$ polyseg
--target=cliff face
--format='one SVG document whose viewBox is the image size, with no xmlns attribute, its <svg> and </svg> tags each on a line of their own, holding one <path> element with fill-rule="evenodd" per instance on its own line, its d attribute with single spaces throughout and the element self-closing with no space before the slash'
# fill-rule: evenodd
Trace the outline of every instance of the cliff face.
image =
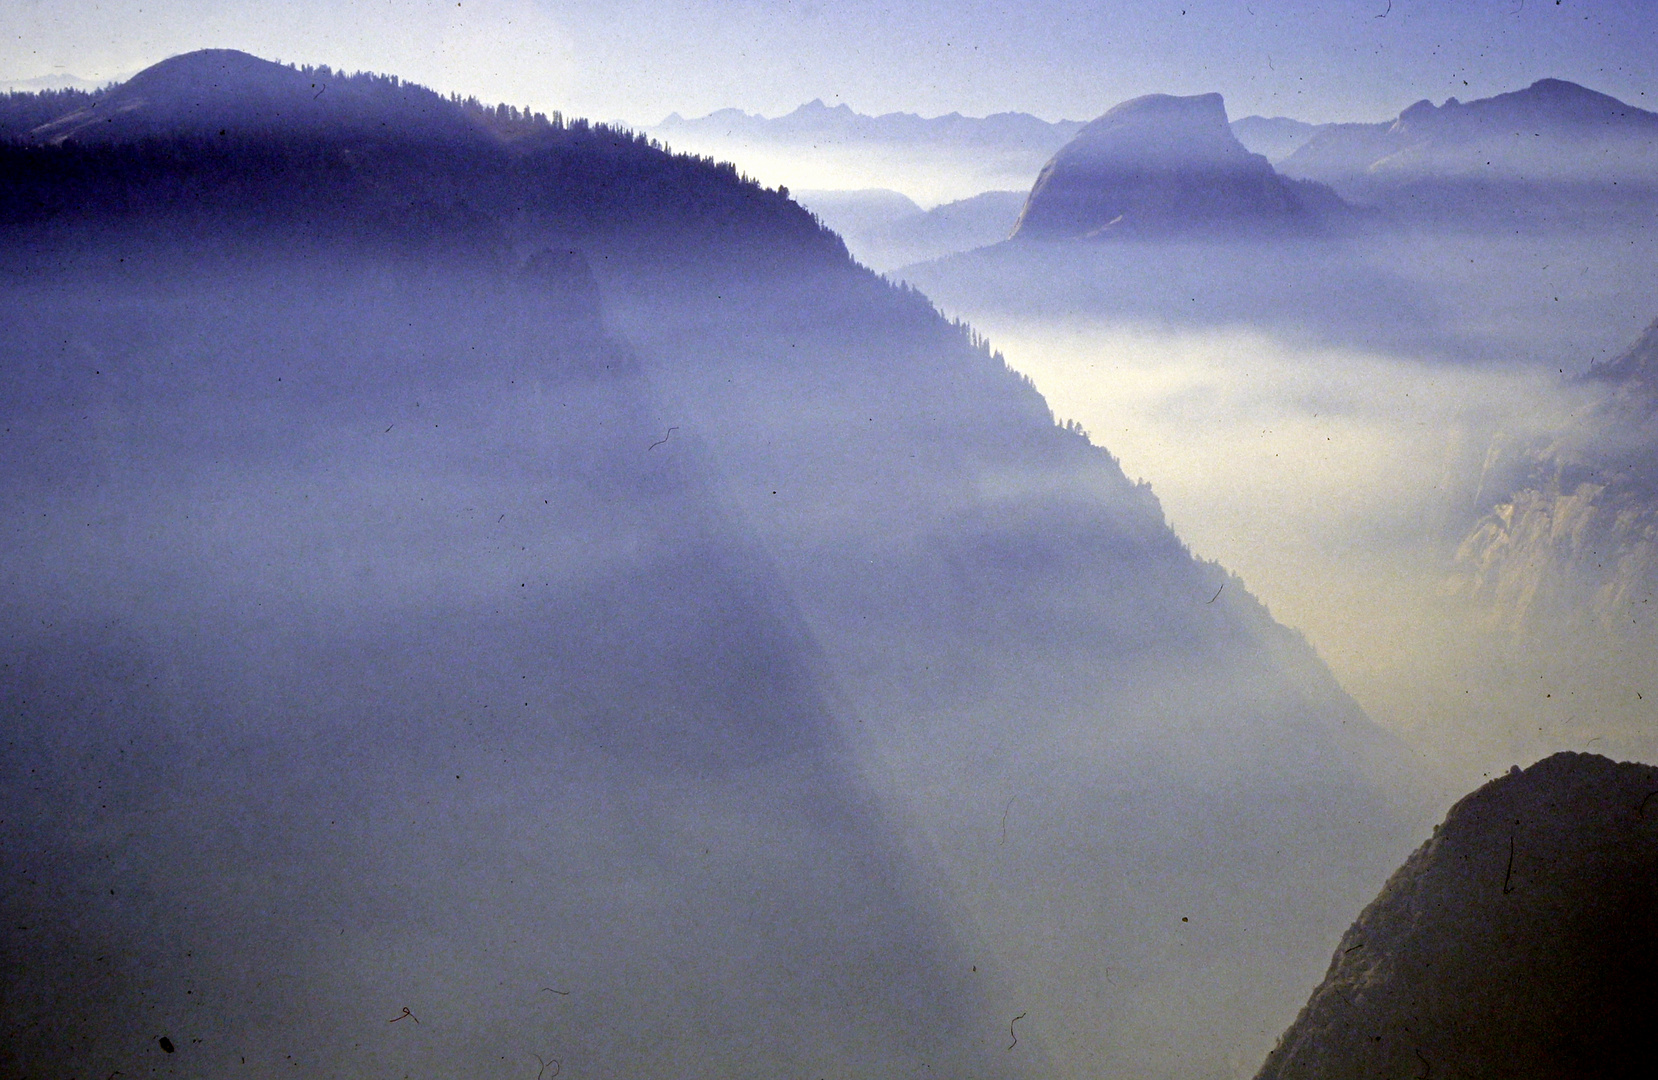
<svg viewBox="0 0 1658 1080">
<path fill-rule="evenodd" d="M 1124 102 L 1084 127 L 1044 168 L 1029 196 L 1014 236 L 1048 238 L 1209 233 L 1267 234 L 1316 228 L 1320 212 L 1334 208 L 1339 202 L 1319 185 L 1296 183 L 1278 175 L 1263 156 L 1248 152 L 1231 131 L 1220 94 L 1190 96 L 1150 95 Z"/>
<path fill-rule="evenodd" d="M 1532 438 L 1498 436 L 1488 448 L 1470 516 L 1459 529 L 1444 590 L 1470 634 L 1492 652 L 1498 671 L 1530 671 L 1526 680 L 1498 675 L 1510 711 L 1537 712 L 1525 727 L 1580 746 L 1597 736 L 1614 741 L 1596 748 L 1646 757 L 1656 731 L 1653 693 L 1658 677 L 1658 621 L 1654 617 L 1658 578 L 1658 404 L 1650 374 L 1658 344 L 1658 325 L 1620 357 L 1596 367 L 1561 390 L 1577 396 L 1571 418 Z"/>
<path fill-rule="evenodd" d="M 1621 640 L 1644 625 L 1645 605 L 1658 570 L 1658 496 L 1652 466 L 1658 455 L 1658 397 L 1651 377 L 1658 357 L 1658 321 L 1627 352 L 1591 369 L 1578 383 L 1588 402 L 1569 424 L 1530 444 L 1496 443 L 1488 454 L 1482 489 L 1497 500 L 1463 538 L 1456 555 L 1460 569 L 1451 589 L 1476 601 L 1487 624 L 1525 642 L 1545 621 L 1575 620 L 1577 633 L 1592 630 Z"/>
<path fill-rule="evenodd" d="M 1650 1020 L 1658 995 L 1649 973 L 1658 957 L 1658 799 L 1658 768 L 1564 752 L 1487 784 L 1457 804 L 1430 840 L 1411 856 L 1343 938 L 1325 979 L 1266 1062 L 1259 1080 L 1305 1077 L 1600 1077 L 1645 1075 L 1658 1039 Z"/>
<path fill-rule="evenodd" d="M 1633 492 L 1611 484 L 1552 480 L 1513 492 L 1480 521 L 1459 546 L 1456 555 L 1461 573 L 1452 581 L 1452 590 L 1474 598 L 1486 625 L 1520 643 L 1536 636 L 1539 621 L 1569 618 L 1581 630 L 1623 639 L 1642 624 L 1634 613 L 1650 598 L 1658 561 L 1658 514 Z"/>
</svg>

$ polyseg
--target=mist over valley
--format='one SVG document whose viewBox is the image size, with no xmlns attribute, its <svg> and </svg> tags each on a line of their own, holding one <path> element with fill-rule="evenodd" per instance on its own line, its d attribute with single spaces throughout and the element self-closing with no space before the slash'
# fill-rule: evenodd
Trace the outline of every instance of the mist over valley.
<svg viewBox="0 0 1658 1080">
<path fill-rule="evenodd" d="M 106 89 L 61 85 L 0 96 L 0 702 L 0 855 L 5 871 L 0 1075 L 206 1075 L 1246 1077 L 1442 1059 L 1482 1076 L 1514 1041 L 1488 969 L 1433 967 L 1482 933 L 1457 919 L 1409 921 L 1410 897 L 1516 897 L 1517 970 L 1541 981 L 1579 961 L 1642 994 L 1600 944 L 1626 931 L 1646 949 L 1647 769 L 1557 750 L 1653 760 L 1653 376 L 1658 290 L 1653 114 L 1558 79 L 1488 99 L 1410 106 L 1384 125 L 1229 118 L 1219 93 L 1140 95 L 1084 121 L 861 113 L 818 101 L 773 120 L 735 108 L 642 131 L 430 90 L 414 82 L 211 49 L 176 55 Z M 1616 854 L 1578 864 L 1532 853 L 1584 834 Z M 1332 1005 L 1356 994 L 1387 1040 L 1372 1048 Z M 1636 1060 L 1630 1024 L 1599 1062 Z"/>
</svg>

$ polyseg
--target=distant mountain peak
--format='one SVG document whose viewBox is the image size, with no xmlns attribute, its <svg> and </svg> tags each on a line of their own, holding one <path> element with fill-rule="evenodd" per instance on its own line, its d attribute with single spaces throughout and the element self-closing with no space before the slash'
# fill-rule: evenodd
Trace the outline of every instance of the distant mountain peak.
<svg viewBox="0 0 1658 1080">
<path fill-rule="evenodd" d="M 1249 151 L 1233 134 L 1220 93 L 1185 96 L 1151 94 L 1123 102 L 1085 126 L 1046 165 L 1032 190 L 1015 235 L 1042 237 L 1082 237 L 1139 233 L 1268 231 L 1312 225 L 1310 201 L 1320 194 L 1279 177 L 1265 157 Z"/>
<path fill-rule="evenodd" d="M 1084 126 L 1055 159 L 1055 163 L 1084 164 L 1111 170 L 1188 170 L 1197 165 L 1254 171 L 1267 167 L 1264 159 L 1250 153 L 1232 134 L 1221 94 L 1212 93 L 1185 97 L 1162 94 L 1146 95 L 1123 102 Z"/>
<path fill-rule="evenodd" d="M 854 111 L 847 104 L 842 103 L 832 106 L 827 105 L 820 97 L 800 106 L 790 116 L 809 116 L 815 114 L 832 114 L 848 117 L 855 115 Z"/>
<path fill-rule="evenodd" d="M 1327 125 L 1281 162 L 1287 175 L 1330 183 L 1347 198 L 1375 204 L 1395 200 L 1403 212 L 1421 213 L 1447 199 L 1451 214 L 1464 222 L 1470 214 L 1503 213 L 1506 201 L 1476 194 L 1457 202 L 1454 185 L 1503 185 L 1512 193 L 1524 189 L 1546 198 L 1582 201 L 1585 185 L 1604 187 L 1620 201 L 1638 197 L 1638 189 L 1652 187 L 1658 160 L 1658 115 L 1562 78 L 1544 78 L 1518 90 L 1464 102 L 1452 96 L 1439 105 L 1425 99 L 1406 107 L 1391 123 Z M 1431 198 L 1420 185 L 1440 184 Z"/>
<path fill-rule="evenodd" d="M 1567 80 L 1549 77 L 1536 80 L 1522 91 L 1513 92 L 1517 95 L 1526 95 L 1536 98 L 1542 98 L 1613 104 L 1620 106 L 1624 104 L 1618 99 Z"/>
<path fill-rule="evenodd" d="M 1550 77 L 1545 77 L 1535 81 L 1526 89 L 1530 92 L 1552 94 L 1588 94 L 1596 96 L 1603 96 L 1580 85 L 1569 81 Z"/>
<path fill-rule="evenodd" d="M 32 93 L 67 90 L 94 91 L 130 77 L 130 73 L 112 78 L 88 79 L 68 73 L 60 73 L 17 79 L 0 79 L 0 93 Z"/>
<path fill-rule="evenodd" d="M 1658 117 L 1623 102 L 1616 98 L 1565 80 L 1548 78 L 1536 81 L 1526 88 L 1465 103 L 1453 96 L 1437 107 L 1427 100 L 1418 101 L 1401 112 L 1395 124 L 1405 130 L 1415 124 L 1477 119 L 1498 124 L 1516 122 L 1565 124 L 1580 123 L 1603 123 L 1634 117 Z"/>
<path fill-rule="evenodd" d="M 1437 114 L 1438 109 L 1431 100 L 1423 99 L 1414 103 L 1401 111 L 1395 123 L 1401 125 L 1419 122 Z M 1446 107 L 1450 107 L 1458 103 L 1455 98 L 1449 98 L 1445 103 Z"/>
<path fill-rule="evenodd" d="M 1110 119 L 1119 121 L 1125 117 L 1140 115 L 1155 115 L 1193 119 L 1212 125 L 1217 120 L 1224 124 L 1226 120 L 1226 110 L 1223 96 L 1218 91 L 1188 96 L 1153 93 L 1126 100 L 1108 110 L 1095 123 Z"/>
</svg>

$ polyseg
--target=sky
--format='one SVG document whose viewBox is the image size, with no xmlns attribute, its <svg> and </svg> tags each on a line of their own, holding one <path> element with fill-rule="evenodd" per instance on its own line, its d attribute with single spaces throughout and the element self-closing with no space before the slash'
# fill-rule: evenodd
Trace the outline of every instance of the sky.
<svg viewBox="0 0 1658 1080">
<path fill-rule="evenodd" d="M 0 81 L 69 75 L 96 80 L 123 76 L 176 53 L 207 47 L 238 48 L 267 58 L 397 74 L 440 90 L 647 127 L 674 111 L 691 117 L 729 106 L 774 117 L 818 98 L 869 113 L 1030 112 L 1048 119 L 1089 119 L 1128 97 L 1151 92 L 1224 94 L 1231 115 L 1286 115 L 1314 122 L 1385 119 L 1417 100 L 1491 96 L 1548 76 L 1568 79 L 1658 110 L 1658 5 L 1646 0 L 1281 0 L 911 0 L 367 0 L 2 0 Z"/>
</svg>

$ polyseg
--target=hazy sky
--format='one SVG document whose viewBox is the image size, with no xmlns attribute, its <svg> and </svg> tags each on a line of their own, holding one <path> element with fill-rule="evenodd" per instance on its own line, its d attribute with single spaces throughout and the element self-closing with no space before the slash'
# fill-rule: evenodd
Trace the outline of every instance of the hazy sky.
<svg viewBox="0 0 1658 1080">
<path fill-rule="evenodd" d="M 2 0 L 0 79 L 24 79 L 53 73 L 103 78 L 130 72 L 175 53 L 203 47 L 236 47 L 270 58 L 396 73 L 436 87 L 601 118 L 651 125 L 673 110 L 693 116 L 731 105 L 775 116 L 815 97 L 868 112 L 983 113 L 1013 109 L 1053 118 L 1089 119 L 1124 98 L 1147 92 L 1223 92 L 1234 117 L 1255 112 L 1321 120 L 1382 118 L 1421 98 L 1489 96 L 1549 75 L 1569 79 L 1658 110 L 1658 4 L 1643 0 L 909 0 L 366 0 Z"/>
</svg>

